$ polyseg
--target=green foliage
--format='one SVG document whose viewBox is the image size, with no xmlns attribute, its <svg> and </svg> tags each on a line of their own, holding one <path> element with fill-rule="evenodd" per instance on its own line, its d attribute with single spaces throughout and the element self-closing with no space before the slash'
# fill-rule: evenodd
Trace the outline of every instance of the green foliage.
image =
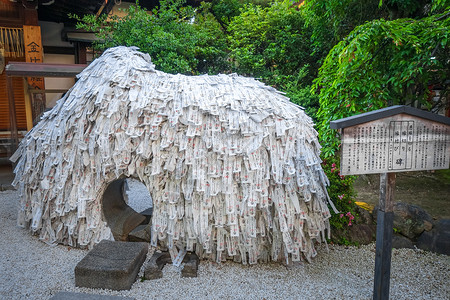
<svg viewBox="0 0 450 300">
<path fill-rule="evenodd" d="M 272 1 L 270 0 L 214 0 L 211 1 L 212 5 L 211 11 L 217 19 L 221 23 L 226 26 L 230 21 L 234 17 L 238 16 L 240 14 L 240 10 L 247 4 L 251 4 L 263 6 L 269 6 Z"/>
<path fill-rule="evenodd" d="M 234 17 L 228 25 L 230 54 L 233 65 L 233 70 L 241 74 L 249 75 L 260 79 L 266 83 L 286 92 L 289 97 L 296 103 L 307 108 L 307 114 L 314 116 L 318 106 L 317 97 L 308 90 L 317 69 L 317 58 L 311 55 L 312 50 L 310 46 L 310 32 L 305 29 L 303 17 L 300 11 L 291 6 L 290 1 L 274 1 L 271 5 L 266 7 L 250 4 L 244 5 L 239 16 Z"/>
<path fill-rule="evenodd" d="M 330 182 L 330 186 L 328 188 L 328 193 L 331 199 L 340 213 L 336 214 L 332 213 L 330 220 L 330 224 L 333 228 L 345 230 L 348 226 L 352 226 L 354 220 L 352 217 L 356 216 L 356 205 L 354 202 L 355 193 L 353 188 L 354 176 L 344 176 L 340 174 L 339 163 L 339 159 L 335 157 L 329 157 L 322 162 L 322 167 Z"/>
<path fill-rule="evenodd" d="M 399 19 L 394 21 L 376 20 L 357 27 L 342 41 L 331 50 L 319 71 L 319 76 L 315 82 L 315 89 L 320 92 L 319 96 L 320 106 L 318 117 L 320 121 L 319 130 L 325 158 L 334 155 L 338 149 L 339 141 L 334 130 L 329 129 L 330 121 L 396 104 L 417 105 L 421 103 L 430 106 L 427 100 L 429 95 L 428 86 L 431 82 L 443 83 L 448 77 L 450 66 L 448 58 L 450 51 L 449 37 L 450 19 L 450 7 L 446 13 L 425 18 L 420 20 L 408 19 Z"/>
<path fill-rule="evenodd" d="M 226 41 L 220 25 L 208 11 L 209 7 L 205 4 L 195 11 L 191 6 L 182 7 L 185 1 L 179 0 L 160 1 L 160 7 L 150 13 L 141 8 L 138 4 L 122 11 L 127 14 L 123 17 L 113 16 L 109 18 L 105 15 L 98 18 L 93 15 L 87 15 L 83 17 L 73 16 L 79 20 L 77 27 L 86 30 L 96 32 L 101 41 L 94 44 L 96 50 L 102 50 L 119 45 L 140 47 L 140 51 L 149 53 L 158 69 L 170 73 L 198 74 L 207 72 L 216 73 L 226 68 Z"/>
<path fill-rule="evenodd" d="M 358 25 L 362 24 L 366 21 L 374 20 L 380 15 L 379 10 L 379 1 L 375 0 L 333 0 L 329 1 L 313 0 L 308 0 L 302 10 L 307 25 L 312 31 L 312 41 L 315 47 L 315 51 L 321 53 L 324 57 L 331 48 L 341 40 Z"/>
<path fill-rule="evenodd" d="M 312 30 L 312 40 L 316 51 L 325 55 L 335 45 L 344 38 L 357 26 L 365 23 L 365 22 L 383 18 L 383 19 L 392 20 L 400 18 L 424 18 L 432 5 L 434 10 L 439 10 L 450 0 L 425 0 L 421 1 L 409 0 L 330 0 L 326 1 L 318 0 L 308 0 L 303 7 L 304 16 L 306 23 Z"/>
</svg>

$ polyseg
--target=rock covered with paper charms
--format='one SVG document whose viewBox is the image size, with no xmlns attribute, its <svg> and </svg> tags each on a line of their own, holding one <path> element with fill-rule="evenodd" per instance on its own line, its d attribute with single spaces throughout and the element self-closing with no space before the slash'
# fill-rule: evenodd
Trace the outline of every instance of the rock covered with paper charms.
<svg viewBox="0 0 450 300">
<path fill-rule="evenodd" d="M 312 121 L 301 108 L 273 88 L 253 79 L 235 75 L 199 76 L 171 75 L 156 70 L 148 55 L 138 52 L 135 48 L 117 47 L 108 50 L 79 74 L 77 82 L 24 138 L 12 159 L 17 160 L 15 183 L 22 195 L 19 211 L 18 225 L 28 227 L 44 241 L 51 244 L 60 243 L 75 246 L 91 246 L 105 239 L 114 239 L 102 209 L 102 196 L 109 183 L 120 177 L 133 177 L 143 182 L 153 197 L 153 209 L 151 243 L 154 247 L 159 243 L 195 252 L 201 257 L 219 261 L 229 258 L 246 263 L 290 258 L 294 261 L 315 257 L 314 240 L 323 241 L 329 228 L 326 185 L 328 181 L 320 165 L 320 147 Z"/>
</svg>

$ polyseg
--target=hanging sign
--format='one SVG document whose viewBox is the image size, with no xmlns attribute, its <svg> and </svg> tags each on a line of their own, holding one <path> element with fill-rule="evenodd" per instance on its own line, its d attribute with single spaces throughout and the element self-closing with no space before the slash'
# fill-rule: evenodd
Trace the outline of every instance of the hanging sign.
<svg viewBox="0 0 450 300">
<path fill-rule="evenodd" d="M 450 156 L 450 126 L 437 122 L 406 114 L 400 114 L 345 128 L 341 136 L 342 145 L 341 160 L 341 175 L 349 175 L 409 171 L 444 169 L 449 168 Z"/>
<path fill-rule="evenodd" d="M 330 122 L 330 129 L 341 129 L 341 175 L 350 175 L 380 173 L 380 197 L 377 215 L 377 226 L 373 300 L 389 299 L 392 240 L 394 211 L 393 207 L 396 172 L 443 169 L 449 168 L 450 156 L 450 118 L 427 112 L 407 106 L 399 105 Z"/>
<path fill-rule="evenodd" d="M 26 62 L 37 63 L 43 63 L 43 51 L 42 46 L 40 26 L 34 26 L 24 25 L 23 28 L 24 37 L 25 53 Z M 39 89 L 44 90 L 45 88 L 44 82 L 44 78 L 40 77 L 29 77 L 28 80 L 29 85 L 35 89 Z"/>
</svg>

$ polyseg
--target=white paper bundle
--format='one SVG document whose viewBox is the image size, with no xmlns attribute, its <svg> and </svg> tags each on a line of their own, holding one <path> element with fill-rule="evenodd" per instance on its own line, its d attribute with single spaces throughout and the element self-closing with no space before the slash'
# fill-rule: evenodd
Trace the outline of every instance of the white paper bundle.
<svg viewBox="0 0 450 300">
<path fill-rule="evenodd" d="M 91 246 L 103 239 L 114 239 L 102 212 L 102 195 L 109 183 L 122 176 L 137 178 L 145 184 L 153 198 L 152 246 L 161 241 L 170 247 L 184 248 L 201 256 L 220 261 L 232 256 L 236 261 L 253 264 L 259 261 L 287 259 L 298 260 L 315 256 L 314 240 L 322 241 L 329 230 L 326 186 L 328 181 L 320 165 L 320 147 L 311 119 L 297 106 L 276 90 L 253 79 L 235 75 L 201 76 L 170 75 L 156 70 L 149 57 L 133 48 L 117 47 L 108 50 L 81 73 L 76 84 L 38 124 L 26 135 L 12 159 L 17 160 L 15 184 L 20 189 L 22 197 L 19 212 L 19 225 L 28 227 L 48 244 L 61 243 L 75 246 L 86 245 Z"/>
</svg>

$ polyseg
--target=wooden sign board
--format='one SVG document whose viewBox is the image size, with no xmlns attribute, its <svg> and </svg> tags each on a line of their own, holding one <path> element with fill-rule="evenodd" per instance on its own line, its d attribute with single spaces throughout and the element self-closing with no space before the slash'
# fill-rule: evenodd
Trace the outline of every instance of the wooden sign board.
<svg viewBox="0 0 450 300">
<path fill-rule="evenodd" d="M 341 175 L 347 175 L 368 174 L 379 173 L 413 171 L 444 169 L 449 169 L 450 157 L 450 125 L 444 124 L 403 113 L 388 117 L 344 128 L 341 137 Z"/>
<path fill-rule="evenodd" d="M 350 175 L 380 173 L 380 198 L 377 216 L 377 227 L 373 300 L 389 299 L 390 273 L 393 224 L 393 198 L 396 172 L 443 169 L 449 168 L 450 156 L 450 118 L 423 111 L 415 108 L 399 105 L 330 122 L 331 129 L 341 129 L 341 175 Z"/>
<path fill-rule="evenodd" d="M 41 36 L 40 26 L 34 26 L 24 25 L 23 28 L 24 35 L 25 53 L 26 62 L 37 63 L 43 63 L 43 54 Z M 36 89 L 45 90 L 44 82 L 44 78 L 40 77 L 29 77 L 28 80 L 29 85 Z"/>
</svg>

